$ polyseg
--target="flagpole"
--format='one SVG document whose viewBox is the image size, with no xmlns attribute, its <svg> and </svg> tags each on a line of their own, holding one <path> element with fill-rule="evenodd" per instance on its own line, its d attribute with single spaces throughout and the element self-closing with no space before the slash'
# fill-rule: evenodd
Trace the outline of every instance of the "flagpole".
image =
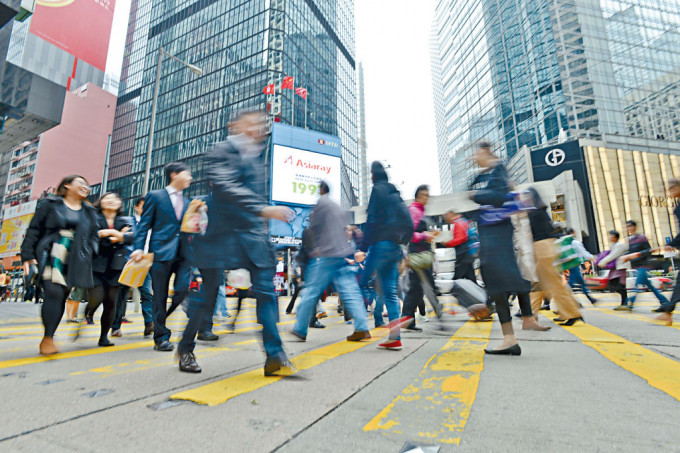
<svg viewBox="0 0 680 453">
<path fill-rule="evenodd" d="M 292 94 L 292 112 L 291 125 L 294 126 L 294 122 L 295 106 L 294 108 L 295 101 L 295 97 L 296 95 L 295 90 L 293 87 Z"/>
<path fill-rule="evenodd" d="M 308 92 L 305 97 L 305 129 L 307 129 L 307 100 Z"/>
</svg>

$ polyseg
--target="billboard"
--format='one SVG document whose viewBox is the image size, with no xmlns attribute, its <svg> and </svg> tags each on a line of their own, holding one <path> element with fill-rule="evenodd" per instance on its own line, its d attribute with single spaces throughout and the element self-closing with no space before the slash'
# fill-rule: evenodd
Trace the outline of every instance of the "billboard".
<svg viewBox="0 0 680 453">
<path fill-rule="evenodd" d="M 280 145 L 273 145 L 272 201 L 300 205 L 314 205 L 319 197 L 319 184 L 323 180 L 328 183 L 330 190 L 330 197 L 339 204 L 341 203 L 341 158 L 298 149 Z"/>
<path fill-rule="evenodd" d="M 274 123 L 272 127 L 271 170 L 271 201 L 275 204 L 288 206 L 295 212 L 295 216 L 289 224 L 276 221 L 270 222 L 270 236 L 273 243 L 282 246 L 296 246 L 300 244 L 303 230 L 308 226 L 310 214 L 319 197 L 319 185 L 322 180 L 328 182 L 331 198 L 340 205 L 342 199 L 341 176 L 342 172 L 341 143 L 340 138 L 315 131 Z"/>
<path fill-rule="evenodd" d="M 18 255 L 27 229 L 36 209 L 37 201 L 31 202 L 9 208 L 5 210 L 2 223 L 2 228 L 0 232 L 0 258 L 10 257 Z"/>
<path fill-rule="evenodd" d="M 104 72 L 107 58 L 115 5 L 115 0 L 37 0 L 35 10 L 31 19 L 30 32 L 97 68 Z"/>
</svg>

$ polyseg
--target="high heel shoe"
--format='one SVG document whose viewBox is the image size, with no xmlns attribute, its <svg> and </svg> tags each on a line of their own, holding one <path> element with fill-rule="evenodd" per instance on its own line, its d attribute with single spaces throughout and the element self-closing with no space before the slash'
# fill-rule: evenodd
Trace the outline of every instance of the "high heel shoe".
<svg viewBox="0 0 680 453">
<path fill-rule="evenodd" d="M 521 349 L 519 345 L 520 344 L 516 344 L 511 347 L 499 350 L 495 349 L 484 349 L 485 353 L 491 355 L 512 355 L 517 356 L 521 355 Z"/>
<path fill-rule="evenodd" d="M 582 316 L 581 317 L 573 318 L 571 318 L 560 324 L 560 325 L 565 326 L 572 326 L 578 321 L 580 321 L 584 323 L 585 325 L 585 322 Z"/>
</svg>

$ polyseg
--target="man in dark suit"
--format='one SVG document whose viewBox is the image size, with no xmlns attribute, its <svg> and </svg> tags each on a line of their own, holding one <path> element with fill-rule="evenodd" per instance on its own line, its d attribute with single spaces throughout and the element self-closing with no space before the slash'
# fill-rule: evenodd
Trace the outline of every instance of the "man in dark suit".
<svg viewBox="0 0 680 453">
<path fill-rule="evenodd" d="M 289 208 L 280 206 L 269 206 L 265 193 L 266 164 L 262 154 L 264 141 L 268 132 L 265 115 L 261 112 L 246 112 L 238 115 L 229 125 L 230 135 L 228 141 L 217 143 L 205 158 L 205 168 L 212 187 L 212 194 L 206 197 L 209 221 L 205 236 L 196 235 L 192 238 L 193 264 L 200 269 L 203 280 L 200 298 L 191 298 L 189 310 L 189 320 L 178 348 L 180 371 L 197 373 L 201 371 L 194 357 L 195 337 L 203 319 L 213 313 L 222 273 L 226 270 L 245 268 L 250 272 L 251 292 L 257 300 L 257 317 L 261 324 L 264 347 L 267 357 L 263 372 L 267 376 L 287 371 L 290 367 L 276 324 L 278 308 L 274 290 L 275 259 L 268 232 L 267 219 L 287 221 L 293 213 Z"/>
<path fill-rule="evenodd" d="M 183 301 L 188 293 L 190 276 L 190 264 L 188 258 L 188 245 L 185 235 L 180 232 L 182 218 L 189 204 L 189 200 L 181 192 L 190 186 L 192 179 L 191 172 L 186 164 L 179 162 L 167 163 L 164 169 L 169 185 L 163 189 L 149 192 L 145 198 L 143 211 L 134 236 L 134 250 L 129 258 L 136 261 L 141 259 L 146 244 L 148 231 L 152 230 L 149 242 L 149 252 L 154 254 L 154 262 L 150 272 L 151 276 L 153 292 L 152 307 L 155 350 L 162 351 L 172 351 L 174 347 L 169 341 L 172 332 L 165 325 L 167 315 Z M 173 273 L 175 274 L 174 293 L 170 310 L 166 314 L 169 280 Z"/>
</svg>

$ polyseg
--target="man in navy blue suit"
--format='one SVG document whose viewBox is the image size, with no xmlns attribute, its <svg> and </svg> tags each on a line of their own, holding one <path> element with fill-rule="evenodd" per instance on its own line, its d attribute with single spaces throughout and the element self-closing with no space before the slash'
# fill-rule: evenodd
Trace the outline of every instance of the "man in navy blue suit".
<svg viewBox="0 0 680 453">
<path fill-rule="evenodd" d="M 267 376 L 288 371 L 292 368 L 283 350 L 282 343 L 276 324 L 278 307 L 274 291 L 275 259 L 269 236 L 267 219 L 286 221 L 294 214 L 291 209 L 281 206 L 269 206 L 265 187 L 267 168 L 262 154 L 265 139 L 268 133 L 265 114 L 257 110 L 239 114 L 229 125 L 230 136 L 227 141 L 215 144 L 214 148 L 205 156 L 205 168 L 212 187 L 212 192 L 206 199 L 209 220 L 205 236 L 196 235 L 192 238 L 193 264 L 200 269 L 203 280 L 200 298 L 190 299 L 189 320 L 178 348 L 180 371 L 196 373 L 202 372 L 193 355 L 196 334 L 204 318 L 212 315 L 224 270 L 244 268 L 250 272 L 252 286 L 251 291 L 257 301 L 257 316 L 262 326 L 263 345 L 267 356 L 263 372 Z"/>
<path fill-rule="evenodd" d="M 134 236 L 134 250 L 129 258 L 136 261 L 141 259 L 146 244 L 148 231 L 150 230 L 149 251 L 154 254 L 154 262 L 150 272 L 151 276 L 153 292 L 152 307 L 155 350 L 162 351 L 172 351 L 174 347 L 170 342 L 171 331 L 166 327 L 166 316 L 185 299 L 188 292 L 190 280 L 190 268 L 187 238 L 180 232 L 182 219 L 189 204 L 189 199 L 183 196 L 182 191 L 189 187 L 192 180 L 191 171 L 186 164 L 179 162 L 167 163 L 164 169 L 169 184 L 163 189 L 149 192 L 145 198 L 143 211 Z M 166 312 L 169 282 L 173 273 L 175 274 L 174 293 L 170 310 Z"/>
</svg>

